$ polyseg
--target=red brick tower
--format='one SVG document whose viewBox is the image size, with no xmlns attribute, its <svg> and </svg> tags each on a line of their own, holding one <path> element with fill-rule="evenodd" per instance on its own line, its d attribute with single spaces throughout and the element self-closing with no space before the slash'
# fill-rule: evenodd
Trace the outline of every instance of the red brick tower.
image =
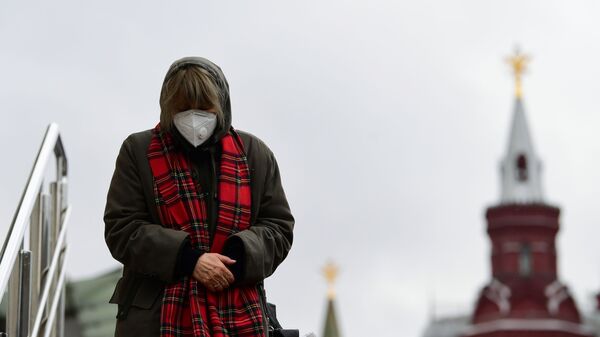
<svg viewBox="0 0 600 337">
<path fill-rule="evenodd" d="M 566 286 L 559 281 L 557 275 L 557 255 L 555 241 L 559 226 L 559 209 L 549 205 L 543 199 L 541 179 L 541 162 L 535 153 L 529 132 L 522 101 L 521 78 L 527 58 L 518 53 L 510 59 L 517 81 L 516 100 L 507 153 L 501 164 L 501 199 L 499 205 L 488 208 L 486 215 L 488 225 L 487 230 L 492 246 L 492 280 L 481 290 L 472 319 L 472 324 L 464 336 L 475 337 L 559 337 L 594 336 L 593 332 L 582 325 L 578 309 Z"/>
</svg>

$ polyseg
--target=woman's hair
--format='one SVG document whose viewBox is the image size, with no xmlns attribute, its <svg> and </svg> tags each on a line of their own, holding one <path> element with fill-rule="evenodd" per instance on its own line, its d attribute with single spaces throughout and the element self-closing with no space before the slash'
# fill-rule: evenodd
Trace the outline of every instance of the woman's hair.
<svg viewBox="0 0 600 337">
<path fill-rule="evenodd" d="M 183 66 L 168 77 L 163 86 L 160 97 L 160 106 L 161 110 L 160 119 L 161 129 L 164 131 L 170 131 L 173 126 L 173 118 L 176 113 L 191 109 L 207 110 L 212 109 L 216 112 L 218 123 L 222 125 L 224 118 L 220 103 L 220 91 L 218 87 L 208 71 L 197 65 L 190 64 Z"/>
</svg>

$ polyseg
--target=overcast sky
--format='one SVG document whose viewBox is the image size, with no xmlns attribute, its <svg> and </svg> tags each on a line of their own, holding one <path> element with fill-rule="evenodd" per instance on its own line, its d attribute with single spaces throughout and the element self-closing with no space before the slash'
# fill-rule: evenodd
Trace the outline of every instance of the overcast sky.
<svg viewBox="0 0 600 337">
<path fill-rule="evenodd" d="M 597 1 L 381 1 L 112 1 L 27 1 L 5 0 L 0 2 L 0 101 L 2 158 L 0 199 L 1 233 L 8 228 L 45 130 L 50 121 L 59 123 L 70 164 L 69 196 L 73 209 L 69 232 L 68 276 L 72 279 L 92 277 L 117 267 L 104 244 L 102 217 L 106 194 L 120 144 L 131 133 L 153 127 L 159 118 L 158 96 L 163 77 L 172 60 L 189 55 L 205 56 L 221 66 L 231 85 L 233 125 L 263 138 L 276 155 L 289 201 L 297 221 L 293 251 L 267 283 L 268 299 L 278 305 L 278 315 L 285 326 L 321 334 L 327 288 L 319 270 L 329 258 L 337 262 L 342 270 L 337 286 L 338 317 L 344 337 L 385 336 L 418 337 L 427 323 L 434 303 L 439 315 L 469 313 L 482 286 L 490 279 L 489 244 L 485 231 L 484 210 L 499 201 L 499 161 L 505 150 L 514 98 L 512 76 L 504 60 L 517 44 L 534 59 L 524 80 L 525 106 L 535 145 L 544 164 L 543 183 L 548 201 L 562 207 L 561 231 L 558 237 L 560 278 L 570 286 L 581 308 L 590 308 L 590 296 L 600 289 L 600 211 L 600 101 L 598 96 L 600 68 L 600 6 Z"/>
</svg>

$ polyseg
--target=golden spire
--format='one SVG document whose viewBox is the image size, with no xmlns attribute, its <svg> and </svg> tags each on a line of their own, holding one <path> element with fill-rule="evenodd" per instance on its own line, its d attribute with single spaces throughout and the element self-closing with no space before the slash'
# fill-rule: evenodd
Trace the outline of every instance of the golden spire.
<svg viewBox="0 0 600 337">
<path fill-rule="evenodd" d="M 523 73 L 527 70 L 527 64 L 531 58 L 529 56 L 521 53 L 518 47 L 514 49 L 515 51 L 514 55 L 507 58 L 507 62 L 511 65 L 515 78 L 515 93 L 517 98 L 522 98 L 523 93 L 522 86 L 522 77 Z"/>
<path fill-rule="evenodd" d="M 323 269 L 323 274 L 325 277 L 327 281 L 328 285 L 328 290 L 327 294 L 329 299 L 334 299 L 335 297 L 335 293 L 334 284 L 337 277 L 339 273 L 339 268 L 331 261 L 327 263 Z"/>
</svg>

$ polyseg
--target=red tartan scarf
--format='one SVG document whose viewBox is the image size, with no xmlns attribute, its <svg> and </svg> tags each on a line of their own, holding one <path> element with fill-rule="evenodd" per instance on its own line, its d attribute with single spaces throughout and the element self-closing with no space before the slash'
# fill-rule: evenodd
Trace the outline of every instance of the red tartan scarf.
<svg viewBox="0 0 600 337">
<path fill-rule="evenodd" d="M 250 223 L 251 198 L 250 177 L 243 146 L 238 134 L 233 129 L 219 142 L 222 149 L 218 179 L 218 217 L 212 245 L 210 247 L 209 228 L 207 221 L 205 194 L 199 193 L 192 178 L 190 164 L 183 153 L 174 147 L 170 133 L 160 133 L 160 124 L 154 129 L 147 155 L 153 176 L 155 200 L 162 225 L 168 228 L 186 231 L 190 237 L 192 246 L 204 252 L 212 252 L 221 253 L 224 243 L 228 236 L 249 227 Z M 266 333 L 263 327 L 263 315 L 260 307 L 257 289 L 253 286 L 231 287 L 220 292 L 211 292 L 191 276 L 185 276 L 180 280 L 166 285 L 162 303 L 160 330 L 160 337 L 178 337 L 183 336 L 206 337 L 227 337 L 231 336 L 252 337 L 264 337 Z"/>
</svg>

